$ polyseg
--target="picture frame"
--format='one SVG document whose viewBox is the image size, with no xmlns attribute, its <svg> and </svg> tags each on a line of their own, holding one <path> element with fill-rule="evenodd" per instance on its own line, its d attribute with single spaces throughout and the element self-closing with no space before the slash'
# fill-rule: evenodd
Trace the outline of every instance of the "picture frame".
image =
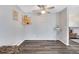
<svg viewBox="0 0 79 59">
<path fill-rule="evenodd" d="M 24 25 L 28 25 L 31 24 L 31 20 L 30 17 L 26 16 L 23 16 L 23 18 L 22 22 Z"/>
<path fill-rule="evenodd" d="M 15 10 L 13 10 L 13 20 L 18 20 L 18 12 Z"/>
</svg>

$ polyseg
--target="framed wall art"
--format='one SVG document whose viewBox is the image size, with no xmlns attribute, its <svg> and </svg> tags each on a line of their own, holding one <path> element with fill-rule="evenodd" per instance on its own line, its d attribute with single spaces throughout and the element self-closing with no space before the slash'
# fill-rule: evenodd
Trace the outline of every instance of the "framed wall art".
<svg viewBox="0 0 79 59">
<path fill-rule="evenodd" d="M 30 17 L 26 16 L 23 16 L 22 24 L 23 23 L 25 25 L 31 24 L 31 20 Z"/>
<path fill-rule="evenodd" d="M 13 20 L 18 20 L 18 12 L 15 10 L 13 10 Z"/>
</svg>

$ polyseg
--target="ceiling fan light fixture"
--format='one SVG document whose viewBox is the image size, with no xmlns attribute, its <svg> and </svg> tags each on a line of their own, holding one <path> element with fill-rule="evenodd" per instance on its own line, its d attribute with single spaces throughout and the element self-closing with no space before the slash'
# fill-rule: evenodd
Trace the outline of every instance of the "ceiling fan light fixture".
<svg viewBox="0 0 79 59">
<path fill-rule="evenodd" d="M 41 14 L 45 14 L 46 12 L 47 11 L 43 10 L 42 9 Z"/>
</svg>

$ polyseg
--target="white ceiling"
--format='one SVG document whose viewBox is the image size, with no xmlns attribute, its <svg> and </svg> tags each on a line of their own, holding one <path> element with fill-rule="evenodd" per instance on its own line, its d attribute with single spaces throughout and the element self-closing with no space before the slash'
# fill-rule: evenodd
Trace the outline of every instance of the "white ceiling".
<svg viewBox="0 0 79 59">
<path fill-rule="evenodd" d="M 30 13 L 34 11 L 32 10 L 40 10 L 38 9 L 40 8 L 35 5 L 19 5 L 19 6 L 22 10 L 22 11 L 26 13 Z M 54 5 L 55 8 L 50 10 L 48 10 L 52 13 L 60 12 L 62 10 L 68 6 L 62 5 Z M 51 4 L 50 6 L 52 6 Z"/>
</svg>

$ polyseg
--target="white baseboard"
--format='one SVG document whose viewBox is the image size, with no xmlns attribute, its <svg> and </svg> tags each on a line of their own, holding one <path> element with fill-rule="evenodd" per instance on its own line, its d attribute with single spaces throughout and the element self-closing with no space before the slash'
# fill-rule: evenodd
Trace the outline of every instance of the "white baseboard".
<svg viewBox="0 0 79 59">
<path fill-rule="evenodd" d="M 69 44 L 70 43 L 66 43 L 62 40 L 58 40 L 60 41 L 64 44 L 68 46 Z"/>
<path fill-rule="evenodd" d="M 24 40 L 20 41 L 15 45 L 19 46 Z"/>
<path fill-rule="evenodd" d="M 70 39 L 73 41 L 79 43 L 79 39 Z"/>
</svg>

